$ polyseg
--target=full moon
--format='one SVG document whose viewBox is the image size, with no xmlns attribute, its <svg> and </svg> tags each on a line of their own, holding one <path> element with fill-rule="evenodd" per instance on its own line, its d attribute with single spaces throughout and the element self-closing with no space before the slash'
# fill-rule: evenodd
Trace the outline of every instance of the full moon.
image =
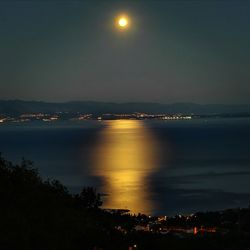
<svg viewBox="0 0 250 250">
<path fill-rule="evenodd" d="M 126 18 L 120 18 L 118 22 L 119 26 L 122 27 L 126 27 L 128 22 Z"/>
</svg>

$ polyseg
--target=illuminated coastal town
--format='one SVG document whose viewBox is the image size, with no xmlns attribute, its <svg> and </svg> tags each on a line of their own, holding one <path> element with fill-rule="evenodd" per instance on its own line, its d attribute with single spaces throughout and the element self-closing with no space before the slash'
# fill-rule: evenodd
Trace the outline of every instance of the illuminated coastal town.
<svg viewBox="0 0 250 250">
<path fill-rule="evenodd" d="M 134 221 L 134 230 L 138 232 L 151 233 L 165 235 L 170 235 L 175 236 L 180 238 L 184 238 L 192 236 L 213 235 L 224 235 L 229 234 L 234 232 L 238 232 L 249 236 L 249 224 L 250 208 L 236 208 L 234 209 L 230 209 L 219 211 L 203 212 L 199 212 L 186 215 L 182 214 L 178 214 L 174 216 L 149 216 L 142 214 L 134 215 L 133 219 Z M 107 212 L 112 213 L 119 213 L 124 215 L 130 211 L 127 210 L 107 210 Z M 128 232 L 121 226 L 117 226 L 116 229 L 124 233 Z"/>
<path fill-rule="evenodd" d="M 143 113 L 121 114 L 103 114 L 99 115 L 89 114 L 83 114 L 81 113 L 73 114 L 65 112 L 59 112 L 50 114 L 46 113 L 28 113 L 22 114 L 18 116 L 12 116 L 0 115 L 0 123 L 19 123 L 36 121 L 49 122 L 64 120 L 74 121 L 93 120 L 112 120 L 122 119 L 145 120 L 189 120 L 193 118 L 192 115 L 174 114 L 151 114 Z"/>
</svg>

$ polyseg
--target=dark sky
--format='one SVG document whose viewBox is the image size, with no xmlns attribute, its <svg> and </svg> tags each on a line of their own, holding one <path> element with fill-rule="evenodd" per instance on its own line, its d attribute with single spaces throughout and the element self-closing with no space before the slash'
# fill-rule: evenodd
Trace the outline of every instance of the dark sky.
<svg viewBox="0 0 250 250">
<path fill-rule="evenodd" d="M 8 0 L 0 2 L 0 99 L 15 99 L 53 101 L 86 100 L 125 102 L 129 101 L 160 102 L 164 103 L 183 102 L 238 104 L 250 103 L 250 1 L 187 1 L 93 1 L 15 1 Z M 121 13 L 125 13 L 131 18 L 131 25 L 125 32 L 114 27 L 114 19 Z"/>
</svg>

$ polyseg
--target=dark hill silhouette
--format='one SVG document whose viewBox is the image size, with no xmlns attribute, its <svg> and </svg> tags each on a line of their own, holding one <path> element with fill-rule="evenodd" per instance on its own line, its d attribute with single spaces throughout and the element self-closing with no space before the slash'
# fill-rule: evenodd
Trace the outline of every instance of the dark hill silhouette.
<svg viewBox="0 0 250 250">
<path fill-rule="evenodd" d="M 40 112 L 45 113 L 66 112 L 75 113 L 79 112 L 84 113 L 100 114 L 107 113 L 132 113 L 136 112 L 157 113 L 166 113 L 170 114 L 179 113 L 188 114 L 192 113 L 197 114 L 215 114 L 228 113 L 232 114 L 239 113 L 250 113 L 250 105 L 227 105 L 213 104 L 203 105 L 192 103 L 177 103 L 171 104 L 149 103 L 141 103 L 137 102 L 131 103 L 118 103 L 104 102 L 82 101 L 76 101 L 60 103 L 55 103 L 32 101 L 11 100 L 5 101 L 0 99 L 0 114 L 11 115 L 19 115 L 23 113 L 38 113 Z"/>
<path fill-rule="evenodd" d="M 181 238 L 171 235 L 163 235 L 158 233 L 148 232 L 137 232 L 133 230 L 135 224 L 141 221 L 142 218 L 150 218 L 144 215 L 133 216 L 119 213 L 109 213 L 99 208 L 102 203 L 99 195 L 94 188 L 88 187 L 83 189 L 81 193 L 76 195 L 70 194 L 65 186 L 55 180 L 43 180 L 31 162 L 23 160 L 20 164 L 13 164 L 0 156 L 0 250 L 101 250 L 127 250 L 136 243 L 136 247 L 131 249 L 148 250 L 162 250 L 169 249 L 173 250 L 188 249 L 196 250 L 200 249 L 207 250 L 213 249 L 218 250 L 237 250 L 249 249 L 250 245 L 248 230 L 243 234 L 238 234 L 238 225 L 235 224 L 237 231 L 227 235 L 201 236 L 192 236 Z M 227 213 L 218 212 L 216 213 L 208 213 L 196 214 L 194 222 L 202 225 L 218 223 L 218 219 L 226 215 L 233 218 L 237 221 L 238 215 L 234 213 Z M 173 225 L 180 225 L 184 226 L 188 225 L 187 221 L 178 216 L 167 222 Z M 246 214 L 250 214 L 248 210 L 241 210 Z M 246 228 L 249 229 L 249 223 Z"/>
<path fill-rule="evenodd" d="M 56 180 L 49 180 L 43 181 L 36 170 L 29 161 L 23 161 L 18 166 L 13 164 L 0 157 L 0 195 L 1 199 L 0 214 L 0 250 L 9 249 L 23 249 L 27 250 L 42 249 L 50 250 L 55 249 L 94 249 L 94 247 L 103 246 L 107 249 L 120 249 L 123 240 L 120 233 L 114 228 L 122 223 L 124 227 L 131 227 L 131 223 L 130 216 L 120 216 L 112 215 L 98 208 L 102 203 L 100 199 L 100 195 L 91 187 L 84 188 L 80 194 L 76 195 L 69 194 L 66 187 Z M 111 241 L 113 246 L 108 248 Z"/>
</svg>

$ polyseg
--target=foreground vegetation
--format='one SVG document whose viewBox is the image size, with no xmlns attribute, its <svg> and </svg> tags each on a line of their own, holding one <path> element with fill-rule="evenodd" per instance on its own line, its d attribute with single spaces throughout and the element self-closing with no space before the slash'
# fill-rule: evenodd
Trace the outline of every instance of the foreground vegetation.
<svg viewBox="0 0 250 250">
<path fill-rule="evenodd" d="M 138 217 L 120 213 L 110 213 L 99 208 L 102 204 L 100 196 L 93 188 L 85 187 L 79 194 L 75 195 L 69 193 L 66 187 L 56 180 L 43 180 L 40 176 L 38 172 L 29 161 L 23 161 L 19 164 L 15 165 L 0 156 L 0 197 L 1 201 L 0 212 L 0 250 L 6 250 L 24 249 L 27 250 L 87 250 L 91 249 L 116 250 L 124 250 L 136 244 L 136 249 L 213 249 L 250 249 L 250 244 L 249 235 L 235 232 L 224 235 L 209 235 L 200 237 L 192 236 L 184 238 L 180 238 L 172 235 L 163 235 L 159 233 L 147 232 L 135 232 L 134 227 L 138 221 Z"/>
</svg>

